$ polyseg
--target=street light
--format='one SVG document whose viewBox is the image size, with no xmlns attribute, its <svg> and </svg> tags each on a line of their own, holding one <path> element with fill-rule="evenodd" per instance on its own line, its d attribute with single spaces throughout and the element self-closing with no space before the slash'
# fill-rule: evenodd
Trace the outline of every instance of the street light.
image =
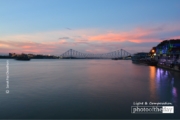
<svg viewBox="0 0 180 120">
<path fill-rule="evenodd" d="M 153 49 L 152 52 L 153 53 L 156 51 Z"/>
</svg>

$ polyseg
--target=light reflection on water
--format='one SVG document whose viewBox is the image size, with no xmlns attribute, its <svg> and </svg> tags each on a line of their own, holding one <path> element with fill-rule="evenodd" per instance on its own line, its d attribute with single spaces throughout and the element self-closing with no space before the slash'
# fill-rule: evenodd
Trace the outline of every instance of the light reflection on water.
<svg viewBox="0 0 180 120">
<path fill-rule="evenodd" d="M 150 88 L 151 96 L 150 94 L 151 100 L 156 101 L 157 101 L 158 97 L 158 95 L 156 93 L 157 84 L 156 83 L 156 68 L 151 66 L 149 67 L 150 69 Z"/>
<path fill-rule="evenodd" d="M 105 118 L 153 118 L 180 118 L 178 115 L 180 112 L 179 108 L 180 104 L 179 94 L 180 88 L 180 75 L 178 72 L 170 71 L 160 68 L 135 64 L 130 61 L 96 60 L 32 60 L 28 62 L 21 61 L 9 60 L 10 78 L 10 95 L 5 94 L 5 77 L 6 79 L 5 70 L 5 66 L 6 60 L 0 59 L 0 102 L 1 106 L 0 111 L 0 118 L 66 118 L 98 118 L 96 119 Z M 175 107 L 175 114 L 171 115 L 132 115 L 130 109 L 134 102 L 139 102 L 172 102 Z"/>
<path fill-rule="evenodd" d="M 156 71 L 157 71 L 156 74 L 156 79 L 155 79 L 157 82 L 159 95 L 163 101 L 165 97 L 167 101 L 168 99 L 172 102 L 176 109 L 177 110 L 179 110 L 180 103 L 179 103 L 180 101 L 178 92 L 180 89 L 180 77 L 179 79 L 180 73 L 176 71 L 174 71 L 168 70 L 160 68 L 157 68 Z M 164 89 L 165 88 L 167 89 Z"/>
</svg>

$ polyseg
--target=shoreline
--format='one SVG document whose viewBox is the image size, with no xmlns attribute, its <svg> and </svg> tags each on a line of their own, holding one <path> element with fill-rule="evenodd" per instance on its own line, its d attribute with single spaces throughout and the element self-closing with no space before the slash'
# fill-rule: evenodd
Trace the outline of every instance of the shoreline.
<svg viewBox="0 0 180 120">
<path fill-rule="evenodd" d="M 172 67 L 164 65 L 158 64 L 157 63 L 157 67 L 158 67 L 170 70 L 180 72 L 179 66 L 178 65 L 174 65 L 174 67 L 170 68 Z"/>
</svg>

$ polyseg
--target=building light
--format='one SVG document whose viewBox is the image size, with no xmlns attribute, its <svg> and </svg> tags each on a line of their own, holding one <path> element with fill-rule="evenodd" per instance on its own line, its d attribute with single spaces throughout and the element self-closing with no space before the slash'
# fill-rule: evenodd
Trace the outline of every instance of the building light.
<svg viewBox="0 0 180 120">
<path fill-rule="evenodd" d="M 152 52 L 153 53 L 156 51 L 153 49 Z"/>
<path fill-rule="evenodd" d="M 156 56 L 156 53 L 154 53 L 154 56 Z"/>
</svg>

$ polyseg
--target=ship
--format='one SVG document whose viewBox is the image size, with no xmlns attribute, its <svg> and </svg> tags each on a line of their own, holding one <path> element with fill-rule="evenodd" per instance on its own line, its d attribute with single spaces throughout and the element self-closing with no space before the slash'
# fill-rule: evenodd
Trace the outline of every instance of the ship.
<svg viewBox="0 0 180 120">
<path fill-rule="evenodd" d="M 112 60 L 120 60 L 117 58 L 112 58 Z"/>
<path fill-rule="evenodd" d="M 27 56 L 29 55 L 22 54 L 18 56 L 17 55 L 16 60 L 18 60 L 29 61 L 31 59 Z"/>
<path fill-rule="evenodd" d="M 119 57 L 117 58 L 112 58 L 112 60 L 123 60 L 123 57 Z"/>
</svg>

